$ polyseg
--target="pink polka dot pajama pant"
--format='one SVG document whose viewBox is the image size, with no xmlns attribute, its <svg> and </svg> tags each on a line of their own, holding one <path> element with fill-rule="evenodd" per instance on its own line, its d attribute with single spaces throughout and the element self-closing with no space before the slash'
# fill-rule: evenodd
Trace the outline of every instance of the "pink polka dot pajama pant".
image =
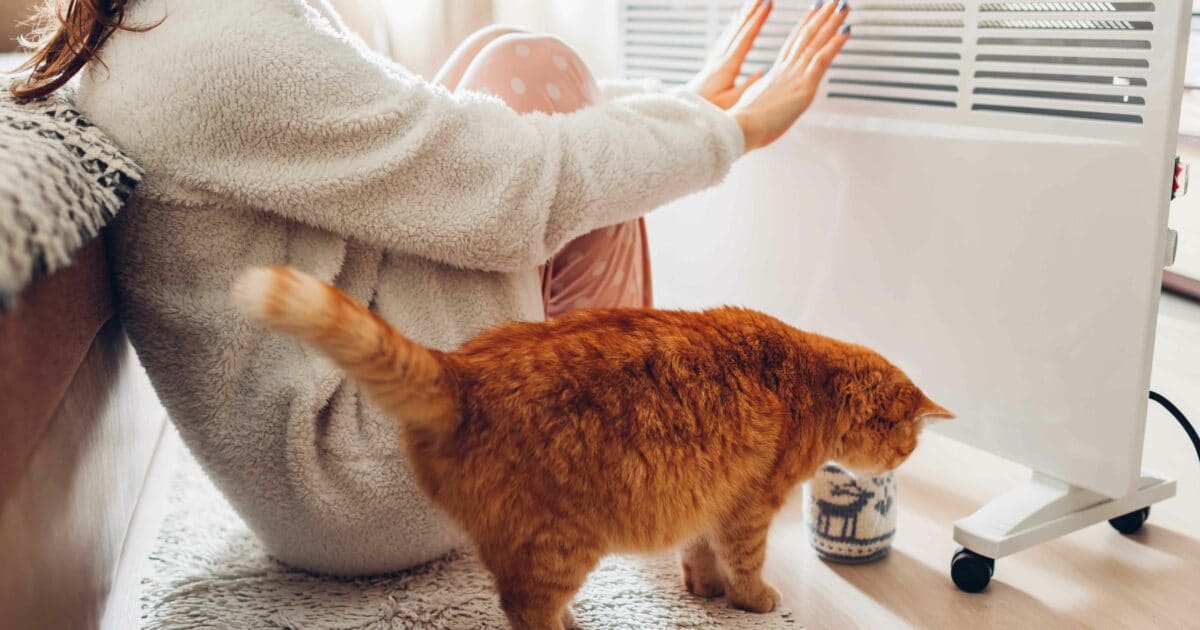
<svg viewBox="0 0 1200 630">
<path fill-rule="evenodd" d="M 437 75 L 436 80 L 452 90 L 486 91 L 499 97 L 517 112 L 568 113 L 598 102 L 601 98 L 597 84 L 586 66 L 574 51 L 554 37 L 527 33 L 507 27 L 490 27 L 477 32 L 462 43 Z M 572 241 L 542 268 L 543 298 L 547 317 L 554 317 L 578 308 L 601 307 L 649 307 L 652 303 L 649 257 L 644 219 L 636 220 L 595 230 Z"/>
</svg>

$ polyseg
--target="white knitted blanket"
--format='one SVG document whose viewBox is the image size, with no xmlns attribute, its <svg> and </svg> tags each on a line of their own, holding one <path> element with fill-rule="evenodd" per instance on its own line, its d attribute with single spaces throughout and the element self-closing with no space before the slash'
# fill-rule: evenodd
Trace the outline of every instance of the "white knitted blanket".
<svg viewBox="0 0 1200 630">
<path fill-rule="evenodd" d="M 146 629 L 219 628 L 369 629 L 418 628 L 503 628 L 507 626 L 486 572 L 469 553 L 458 553 L 404 573 L 356 579 L 322 577 L 288 569 L 271 559 L 190 457 L 176 469 L 168 515 L 151 555 L 152 575 L 142 582 L 142 627 Z M 673 628 L 800 628 L 789 611 L 758 615 L 732 610 L 721 600 L 706 601 L 689 595 L 681 585 L 674 558 L 668 555 L 652 558 L 609 557 L 595 570 L 574 602 L 573 610 L 582 628 L 660 629 Z"/>
<path fill-rule="evenodd" d="M 142 170 L 120 152 L 101 132 L 74 110 L 65 97 L 58 95 L 19 103 L 10 96 L 4 81 L 0 81 L 0 252 L 0 312 L 6 309 L 29 282 L 70 263 L 76 251 L 93 237 L 118 213 L 142 175 Z"/>
</svg>

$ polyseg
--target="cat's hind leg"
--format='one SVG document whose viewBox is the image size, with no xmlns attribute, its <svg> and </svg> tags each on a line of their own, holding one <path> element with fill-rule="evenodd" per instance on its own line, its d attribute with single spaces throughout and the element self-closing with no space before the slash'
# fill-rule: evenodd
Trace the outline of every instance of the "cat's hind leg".
<svg viewBox="0 0 1200 630">
<path fill-rule="evenodd" d="M 700 597 L 709 598 L 719 597 L 725 593 L 725 586 L 715 551 L 705 537 L 698 536 L 686 544 L 681 551 L 681 563 L 682 575 L 685 586 L 689 592 Z"/>
<path fill-rule="evenodd" d="M 745 507 L 734 511 L 725 519 L 715 535 L 715 548 L 718 557 L 727 570 L 725 586 L 727 599 L 732 606 L 744 610 L 760 613 L 770 612 L 776 608 L 780 599 L 779 593 L 762 579 L 761 572 L 765 558 L 767 535 L 775 510 L 764 505 Z"/>
</svg>

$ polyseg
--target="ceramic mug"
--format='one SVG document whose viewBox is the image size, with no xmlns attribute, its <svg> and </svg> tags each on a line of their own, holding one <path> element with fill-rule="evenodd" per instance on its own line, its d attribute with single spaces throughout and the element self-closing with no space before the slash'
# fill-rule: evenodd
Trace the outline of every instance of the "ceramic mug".
<svg viewBox="0 0 1200 630">
<path fill-rule="evenodd" d="M 831 561 L 847 563 L 865 563 L 881 558 L 890 550 L 896 527 L 896 481 L 892 472 L 876 477 L 859 477 L 835 464 L 825 464 L 807 484 L 808 504 L 808 523 L 811 544 L 820 556 Z"/>
</svg>

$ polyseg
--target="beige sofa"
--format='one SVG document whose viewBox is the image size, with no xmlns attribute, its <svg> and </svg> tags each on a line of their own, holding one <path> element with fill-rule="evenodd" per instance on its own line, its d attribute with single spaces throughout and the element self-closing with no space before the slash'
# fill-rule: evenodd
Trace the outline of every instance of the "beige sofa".
<svg viewBox="0 0 1200 630">
<path fill-rule="evenodd" d="M 167 474 L 163 468 L 175 443 L 167 431 L 166 416 L 113 314 L 112 289 L 102 240 L 97 239 L 83 248 L 74 264 L 39 280 L 25 290 L 15 308 L 0 317 L 0 439 L 0 558 L 4 558 L 4 571 L 0 571 L 0 628 L 136 628 L 137 579 L 165 500 Z"/>
<path fill-rule="evenodd" d="M 103 240 L 97 238 L 79 251 L 73 264 L 34 282 L 19 297 L 16 307 L 0 314 L 0 557 L 5 561 L 0 576 L 0 628 L 137 628 L 138 584 L 166 504 L 170 460 L 179 443 L 114 314 L 113 292 Z M 19 22 L 31 13 L 34 1 L 0 0 L 0 71 L 12 70 L 24 57 L 15 53 Z"/>
</svg>

